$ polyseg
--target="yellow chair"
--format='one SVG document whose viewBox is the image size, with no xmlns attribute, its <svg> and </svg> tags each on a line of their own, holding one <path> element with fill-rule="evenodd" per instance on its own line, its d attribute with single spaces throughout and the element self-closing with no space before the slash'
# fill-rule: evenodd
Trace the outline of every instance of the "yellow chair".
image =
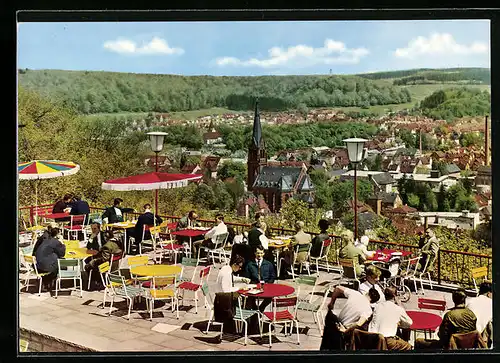
<svg viewBox="0 0 500 363">
<path fill-rule="evenodd" d="M 138 266 L 148 265 L 149 259 L 150 258 L 146 255 L 139 255 L 135 256 L 129 256 L 127 260 L 127 264 L 129 268 L 130 269 L 131 269 Z M 141 277 L 133 275 L 134 274 L 130 271 L 130 275 L 131 277 L 136 283 L 140 281 L 147 281 L 151 279 L 150 277 Z"/>
<path fill-rule="evenodd" d="M 19 351 L 22 352 L 27 352 L 28 350 L 29 343 L 28 341 L 24 339 L 20 339 L 19 342 Z"/>
<path fill-rule="evenodd" d="M 105 308 L 106 296 L 108 295 L 112 296 L 113 292 L 112 286 L 113 287 L 117 287 L 117 288 L 121 286 L 121 284 L 114 282 L 110 282 L 108 278 L 108 274 L 110 273 L 110 262 L 104 262 L 98 266 L 102 284 L 105 288 L 104 292 L 103 303 L 102 308 L 104 309 Z M 130 278 L 129 280 L 125 280 L 126 285 L 130 285 L 134 282 Z"/>
<path fill-rule="evenodd" d="M 479 289 L 477 285 L 477 281 L 475 280 L 479 280 L 481 279 L 486 280 L 488 275 L 488 270 L 487 266 L 483 266 L 481 267 L 475 268 L 471 270 L 471 274 L 474 285 L 477 295 L 479 295 Z"/>
<path fill-rule="evenodd" d="M 39 273 L 36 264 L 36 258 L 35 256 L 27 255 L 23 255 L 24 259 L 26 263 L 27 271 L 25 283 L 26 290 L 29 285 L 29 279 L 31 275 L 35 275 L 36 277 L 39 281 L 39 291 L 38 295 L 41 296 L 42 278 L 43 277 L 49 274 L 48 272 Z"/>
<path fill-rule="evenodd" d="M 170 300 L 171 303 L 172 313 L 176 307 L 177 320 L 179 319 L 178 300 L 177 296 L 176 279 L 176 275 L 170 275 L 172 276 L 157 277 L 153 277 L 152 280 L 151 287 L 146 295 L 146 301 L 148 308 L 150 312 L 150 319 L 152 322 L 152 314 L 155 300 Z M 158 287 L 162 287 L 161 289 Z"/>
</svg>

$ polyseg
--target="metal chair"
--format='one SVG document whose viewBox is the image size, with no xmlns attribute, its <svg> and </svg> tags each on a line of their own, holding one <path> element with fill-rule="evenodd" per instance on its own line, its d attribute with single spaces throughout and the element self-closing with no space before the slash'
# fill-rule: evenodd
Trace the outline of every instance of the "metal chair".
<svg viewBox="0 0 500 363">
<path fill-rule="evenodd" d="M 316 257 L 311 256 L 309 257 L 316 265 L 316 270 L 319 275 L 319 262 L 320 260 L 324 260 L 326 264 L 327 268 L 327 272 L 329 272 L 330 268 L 329 264 L 328 257 L 329 252 L 332 245 L 332 239 L 330 238 L 326 238 L 322 243 L 319 255 L 320 256 Z"/>
<path fill-rule="evenodd" d="M 42 295 L 41 294 L 42 282 L 42 277 L 43 277 L 49 274 L 48 272 L 44 272 L 42 273 L 38 272 L 36 258 L 37 257 L 29 255 L 25 254 L 27 255 L 23 255 L 26 265 L 27 270 L 25 282 L 25 288 L 27 289 L 29 285 L 30 276 L 34 274 L 39 282 L 39 289 L 38 296 Z"/>
<path fill-rule="evenodd" d="M 56 300 L 58 296 L 58 292 L 61 288 L 61 280 L 73 280 L 74 284 L 74 289 L 78 288 L 76 283 L 78 279 L 79 283 L 80 291 L 80 297 L 83 298 L 82 280 L 81 269 L 81 262 L 77 259 L 58 259 L 58 275 L 56 281 L 56 285 L 55 296 Z M 62 267 L 66 267 L 67 269 L 62 270 Z M 73 267 L 70 269 L 67 267 Z"/>
<path fill-rule="evenodd" d="M 196 274 L 193 274 L 192 281 L 185 281 L 178 285 L 178 289 L 182 291 L 181 297 L 180 298 L 184 304 L 184 295 L 185 291 L 190 291 L 194 292 L 195 312 L 197 315 L 198 311 L 198 292 L 201 288 L 204 282 L 207 281 L 210 273 L 210 266 L 201 269 L 199 273 L 199 280 L 196 284 L 195 281 Z"/>
<path fill-rule="evenodd" d="M 297 296 L 293 296 L 295 297 L 274 298 L 272 303 L 273 309 L 271 312 L 263 312 L 262 315 L 268 320 L 261 320 L 261 326 L 264 322 L 274 326 L 279 325 L 284 325 L 285 331 L 285 336 L 287 336 L 287 324 L 290 323 L 290 335 L 292 334 L 293 324 L 295 323 L 296 328 L 297 332 L 297 344 L 300 344 L 299 331 L 297 316 L 297 304 L 298 300 Z M 272 348 L 272 335 L 271 328 L 269 328 L 269 347 Z"/>
<path fill-rule="evenodd" d="M 144 294 L 144 290 L 142 287 L 138 287 L 127 285 L 124 277 L 120 275 L 108 273 L 108 277 L 109 285 L 113 293 L 113 295 L 108 315 L 111 315 L 111 313 L 115 297 L 119 296 L 127 300 L 128 300 L 128 312 L 127 319 L 130 320 L 130 314 L 133 303 L 135 298 Z"/>
<path fill-rule="evenodd" d="M 176 307 L 176 313 L 177 319 L 179 319 L 178 300 L 177 294 L 176 279 L 176 275 L 169 276 L 157 277 L 156 276 L 152 278 L 152 283 L 150 289 L 146 290 L 147 294 L 145 295 L 147 304 L 150 314 L 150 319 L 152 322 L 152 314 L 155 300 L 170 300 L 171 304 L 172 312 Z"/>
<path fill-rule="evenodd" d="M 207 328 L 204 334 L 208 334 L 209 330 L 211 324 L 216 325 L 214 324 L 220 325 L 221 329 L 221 338 L 222 340 L 223 330 L 223 323 L 221 322 L 214 321 L 214 303 L 213 298 L 209 290 L 208 283 L 206 282 L 205 281 L 201 288 L 205 301 L 205 308 L 206 308 L 209 315 L 209 319 L 207 324 Z"/>
<path fill-rule="evenodd" d="M 226 232 L 215 236 L 215 240 L 214 247 L 212 248 L 204 248 L 207 253 L 208 259 L 210 259 L 212 263 L 215 267 L 215 256 L 217 255 L 220 263 L 222 261 L 222 257 L 223 249 L 225 245 L 229 235 L 230 234 Z M 198 261 L 200 260 L 199 255 L 201 248 L 200 248 L 198 252 Z"/>
<path fill-rule="evenodd" d="M 487 279 L 488 273 L 488 268 L 487 266 L 483 266 L 481 267 L 475 268 L 470 271 L 472 279 L 477 296 L 479 296 L 479 290 L 477 282 L 479 282 L 476 280 L 483 279 L 483 280 Z"/>
<path fill-rule="evenodd" d="M 68 239 L 73 239 L 69 237 L 75 237 L 76 238 L 72 238 L 78 240 L 78 233 L 81 232 L 85 235 L 84 231 L 86 215 L 71 215 L 70 218 L 70 225 L 68 226 L 64 226 L 63 229 L 63 233 L 67 232 Z"/>
<path fill-rule="evenodd" d="M 360 285 L 360 281 L 357 275 L 356 270 L 356 265 L 353 259 L 343 259 L 339 258 L 339 264 L 342 268 L 342 273 L 340 281 L 340 283 L 345 283 L 343 282 L 352 283 L 357 283 L 357 287 L 358 286 Z"/>
</svg>

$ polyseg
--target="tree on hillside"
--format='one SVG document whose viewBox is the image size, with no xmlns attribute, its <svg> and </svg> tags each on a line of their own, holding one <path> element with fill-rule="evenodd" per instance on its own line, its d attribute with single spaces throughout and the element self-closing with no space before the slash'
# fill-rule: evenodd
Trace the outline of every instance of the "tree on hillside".
<svg viewBox="0 0 500 363">
<path fill-rule="evenodd" d="M 218 176 L 221 180 L 226 180 L 224 179 L 235 177 L 245 178 L 247 173 L 246 169 L 246 165 L 244 163 L 240 162 L 227 161 L 222 164 L 219 168 L 217 172 Z"/>
</svg>

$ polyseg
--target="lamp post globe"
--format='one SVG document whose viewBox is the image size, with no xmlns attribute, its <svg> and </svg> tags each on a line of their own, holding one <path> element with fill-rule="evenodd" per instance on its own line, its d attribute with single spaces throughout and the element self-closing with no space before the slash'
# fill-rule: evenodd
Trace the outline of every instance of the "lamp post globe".
<svg viewBox="0 0 500 363">
<path fill-rule="evenodd" d="M 363 160 L 364 156 L 364 145 L 368 140 L 360 138 L 350 138 L 342 140 L 346 144 L 349 160 L 354 166 L 354 202 L 353 206 L 354 212 L 354 240 L 357 240 L 358 236 L 358 223 L 357 212 L 358 208 L 357 201 L 357 165 Z"/>
</svg>

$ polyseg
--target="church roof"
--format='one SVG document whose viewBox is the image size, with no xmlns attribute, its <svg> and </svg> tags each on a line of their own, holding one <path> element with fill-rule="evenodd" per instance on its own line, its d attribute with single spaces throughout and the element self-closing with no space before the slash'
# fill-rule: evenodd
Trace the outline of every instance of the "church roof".
<svg viewBox="0 0 500 363">
<path fill-rule="evenodd" d="M 255 107 L 254 121 L 253 128 L 252 141 L 252 145 L 260 149 L 263 143 L 262 136 L 262 129 L 260 119 L 260 115 L 258 106 L 258 102 L 257 100 Z"/>
<path fill-rule="evenodd" d="M 291 191 L 296 184 L 302 172 L 304 172 L 302 168 L 296 167 L 263 166 L 261 169 L 252 187 L 265 188 L 272 188 L 279 189 L 282 191 Z M 309 188 L 313 187 L 309 177 L 305 175 L 299 187 L 299 192 L 304 185 Z M 308 184 L 304 181 L 308 179 Z"/>
</svg>

